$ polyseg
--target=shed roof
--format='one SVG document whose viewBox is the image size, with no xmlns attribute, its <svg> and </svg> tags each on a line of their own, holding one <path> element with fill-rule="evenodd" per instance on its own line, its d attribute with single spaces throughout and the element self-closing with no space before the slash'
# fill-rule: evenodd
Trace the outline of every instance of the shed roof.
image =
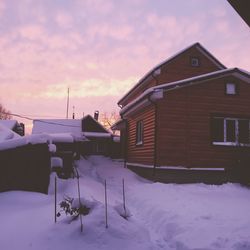
<svg viewBox="0 0 250 250">
<path fill-rule="evenodd" d="M 32 134 L 49 133 L 49 134 L 56 133 L 69 133 L 78 134 L 82 132 L 82 120 L 80 119 L 38 119 L 40 120 L 35 120 L 33 121 L 33 125 Z"/>
</svg>

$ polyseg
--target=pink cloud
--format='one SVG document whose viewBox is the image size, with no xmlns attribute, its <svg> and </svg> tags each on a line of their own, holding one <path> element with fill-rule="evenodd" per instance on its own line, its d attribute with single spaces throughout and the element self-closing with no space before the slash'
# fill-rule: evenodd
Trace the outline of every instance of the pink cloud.
<svg viewBox="0 0 250 250">
<path fill-rule="evenodd" d="M 56 21 L 59 26 L 64 29 L 71 28 L 73 24 L 73 21 L 72 16 L 67 13 L 67 12 L 64 11 L 60 11 L 56 14 L 55 19 Z"/>
</svg>

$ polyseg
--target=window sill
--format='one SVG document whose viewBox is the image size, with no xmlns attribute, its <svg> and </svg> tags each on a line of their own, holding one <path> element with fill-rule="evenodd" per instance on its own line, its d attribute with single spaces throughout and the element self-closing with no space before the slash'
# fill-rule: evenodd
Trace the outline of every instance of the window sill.
<svg viewBox="0 0 250 250">
<path fill-rule="evenodd" d="M 141 141 L 139 142 L 138 143 L 137 141 L 136 146 L 142 146 L 143 144 L 143 142 Z"/>
<path fill-rule="evenodd" d="M 231 142 L 212 142 L 213 145 L 224 146 L 239 147 L 250 147 L 250 144 L 239 143 Z"/>
</svg>

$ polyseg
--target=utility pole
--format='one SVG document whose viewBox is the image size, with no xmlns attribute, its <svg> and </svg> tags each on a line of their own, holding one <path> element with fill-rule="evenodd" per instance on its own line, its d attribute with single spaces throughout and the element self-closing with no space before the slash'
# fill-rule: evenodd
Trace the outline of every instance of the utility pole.
<svg viewBox="0 0 250 250">
<path fill-rule="evenodd" d="M 66 115 L 66 119 L 68 119 L 69 103 L 69 88 L 68 86 L 67 97 L 67 108 Z"/>
</svg>

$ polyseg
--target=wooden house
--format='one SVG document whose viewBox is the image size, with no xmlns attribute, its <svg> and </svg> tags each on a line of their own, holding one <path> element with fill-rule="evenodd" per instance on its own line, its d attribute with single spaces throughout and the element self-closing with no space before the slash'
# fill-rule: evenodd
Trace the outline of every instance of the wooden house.
<svg viewBox="0 0 250 250">
<path fill-rule="evenodd" d="M 194 170 L 210 173 L 212 169 L 218 175 L 226 170 L 236 167 L 237 163 L 245 161 L 250 151 L 249 131 L 250 123 L 250 73 L 237 68 L 228 69 L 200 44 L 195 43 L 152 69 L 131 89 L 119 100 L 118 104 L 121 108 L 121 119 L 118 123 L 113 125 L 113 129 L 121 130 L 121 138 L 126 165 L 136 171 L 154 175 L 160 177 L 164 175 L 170 181 L 176 181 L 176 170 Z M 167 174 L 164 170 L 169 170 Z M 171 178 L 171 170 L 173 174 Z"/>
</svg>

